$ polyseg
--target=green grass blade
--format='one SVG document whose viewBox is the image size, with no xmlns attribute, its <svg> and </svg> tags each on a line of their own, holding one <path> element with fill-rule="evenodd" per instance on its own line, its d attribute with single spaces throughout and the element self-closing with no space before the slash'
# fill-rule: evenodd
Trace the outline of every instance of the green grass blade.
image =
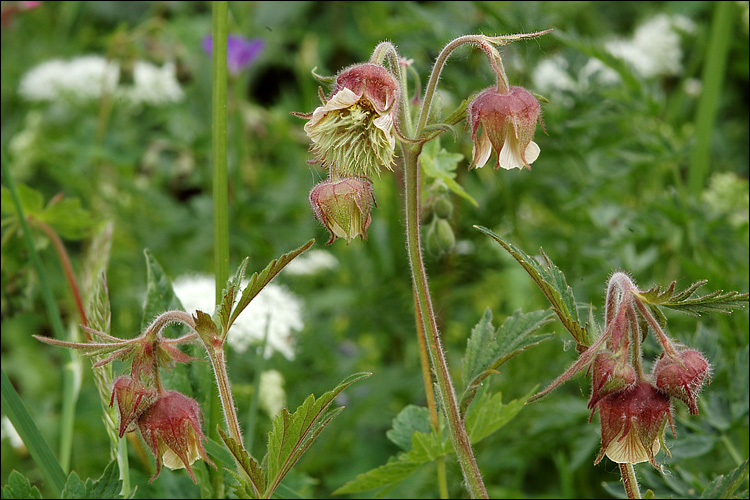
<svg viewBox="0 0 750 500">
<path fill-rule="evenodd" d="M 7 415 L 51 488 L 55 491 L 56 495 L 60 496 L 66 482 L 66 477 L 60 464 L 38 429 L 27 409 L 5 374 L 4 370 L 1 370 L 1 392 L 3 412 Z"/>
</svg>

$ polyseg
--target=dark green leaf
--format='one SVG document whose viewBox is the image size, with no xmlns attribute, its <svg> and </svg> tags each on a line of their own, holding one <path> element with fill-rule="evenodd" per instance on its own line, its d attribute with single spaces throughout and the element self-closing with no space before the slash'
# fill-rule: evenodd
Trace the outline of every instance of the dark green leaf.
<svg viewBox="0 0 750 500">
<path fill-rule="evenodd" d="M 401 453 L 397 457 L 393 457 L 384 465 L 361 474 L 333 492 L 334 495 L 349 493 L 356 493 L 375 489 L 395 484 L 402 481 L 412 475 L 423 462 L 414 461 L 409 459 L 407 453 Z"/>
<path fill-rule="evenodd" d="M 720 475 L 713 480 L 703 492 L 700 498 L 704 499 L 731 498 L 737 489 L 748 479 L 748 459 L 745 462 L 730 472 L 726 475 Z"/>
<path fill-rule="evenodd" d="M 265 489 L 265 484 L 263 472 L 259 464 L 254 458 L 250 457 L 244 449 L 234 439 L 230 437 L 219 428 L 219 434 L 229 450 L 231 452 L 240 468 L 245 472 L 249 484 L 237 477 L 247 490 L 248 485 L 251 489 L 249 491 L 257 498 Z"/>
<path fill-rule="evenodd" d="M 121 481 L 119 478 L 119 470 L 115 459 L 108 464 L 100 478 L 94 482 L 90 477 L 83 482 L 74 471 L 69 474 L 63 494 L 61 498 L 68 499 L 107 499 L 122 498 L 120 493 L 121 489 Z"/>
<path fill-rule="evenodd" d="M 488 308 L 479 323 L 475 326 L 467 343 L 466 354 L 464 358 L 463 375 L 466 387 L 460 401 L 460 410 L 463 415 L 471 402 L 484 379 L 496 371 L 504 363 L 519 353 L 552 337 L 552 334 L 542 335 L 532 335 L 532 333 L 553 320 L 553 315 L 547 311 L 538 311 L 524 314 L 519 310 L 509 317 L 495 333 L 492 326 L 492 311 Z"/>
<path fill-rule="evenodd" d="M 268 476 L 266 494 L 272 493 L 293 466 L 327 425 L 344 407 L 329 408 L 335 397 L 352 384 L 372 374 L 363 372 L 349 376 L 332 390 L 324 394 L 318 399 L 311 395 L 291 414 L 285 409 L 274 419 L 273 426 L 268 437 L 268 451 L 264 461 L 267 465 Z"/>
<path fill-rule="evenodd" d="M 39 490 L 36 486 L 32 486 L 27 478 L 15 470 L 13 470 L 8 477 L 8 484 L 2 488 L 2 498 L 7 499 L 41 499 L 41 494 Z"/>
<path fill-rule="evenodd" d="M 167 276 L 158 262 L 148 249 L 143 251 L 146 258 L 147 270 L 147 286 L 146 297 L 141 325 L 141 330 L 144 330 L 150 324 L 153 319 L 163 312 L 177 309 L 182 310 L 182 305 L 173 290 L 171 281 Z"/>
<path fill-rule="evenodd" d="M 502 399 L 502 393 L 499 392 L 491 396 L 485 392 L 474 404 L 468 414 L 466 420 L 466 426 L 469 437 L 472 444 L 476 443 L 495 432 L 512 419 L 523 409 L 525 402 L 535 391 L 535 386 L 528 394 L 520 398 L 513 400 L 507 404 L 503 404 Z"/>
<path fill-rule="evenodd" d="M 228 280 L 226 287 L 222 293 L 222 298 L 219 307 L 217 311 L 219 323 L 223 330 L 223 336 L 228 331 L 229 321 L 233 307 L 237 299 L 237 295 L 241 286 L 250 257 L 246 257 L 238 268 L 234 276 Z"/>
<path fill-rule="evenodd" d="M 567 284 L 564 274 L 560 271 L 542 251 L 541 256 L 544 263 L 540 262 L 501 238 L 489 229 L 481 226 L 473 226 L 478 230 L 491 237 L 513 256 L 530 275 L 550 302 L 560 320 L 576 341 L 580 351 L 591 344 L 586 330 L 580 323 L 575 300 L 572 290 Z"/>
<path fill-rule="evenodd" d="M 694 283 L 681 292 L 675 292 L 675 284 L 674 280 L 664 291 L 661 286 L 655 286 L 646 291 L 639 292 L 638 296 L 645 302 L 652 306 L 658 306 L 678 310 L 697 317 L 703 313 L 712 312 L 729 313 L 736 309 L 744 308 L 748 302 L 749 294 L 735 291 L 724 292 L 720 290 L 701 296 L 694 296 L 699 288 L 707 283 L 705 279 Z M 663 315 L 659 313 L 659 319 L 663 320 Z"/>
<path fill-rule="evenodd" d="M 392 428 L 385 433 L 389 440 L 404 450 L 409 450 L 412 445 L 412 437 L 415 432 L 429 433 L 431 430 L 429 411 L 427 408 L 414 405 L 407 405 L 393 420 Z"/>
<path fill-rule="evenodd" d="M 315 240 L 313 239 L 302 246 L 270 262 L 264 270 L 259 273 L 254 273 L 249 280 L 248 286 L 244 289 L 242 294 L 236 307 L 232 313 L 224 334 L 225 335 L 228 330 L 239 315 L 256 295 L 293 259 L 312 246 Z"/>
</svg>

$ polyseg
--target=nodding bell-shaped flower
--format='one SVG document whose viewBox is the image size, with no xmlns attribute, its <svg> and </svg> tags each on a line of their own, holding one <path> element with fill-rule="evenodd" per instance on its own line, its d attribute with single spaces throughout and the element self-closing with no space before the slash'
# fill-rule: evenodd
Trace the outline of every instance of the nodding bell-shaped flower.
<svg viewBox="0 0 750 500">
<path fill-rule="evenodd" d="M 668 420 L 673 432 L 670 399 L 647 382 L 641 381 L 626 390 L 611 394 L 600 400 L 598 404 L 601 420 L 602 448 L 594 464 L 598 464 L 605 455 L 616 463 L 628 463 L 633 464 L 648 461 L 655 467 L 660 469 L 654 458 L 663 444 L 663 431 Z"/>
<path fill-rule="evenodd" d="M 694 415 L 698 414 L 697 397 L 704 383 L 709 376 L 710 367 L 708 362 L 698 350 L 687 349 L 677 352 L 678 360 L 663 353 L 654 365 L 653 372 L 656 387 L 666 394 L 681 400 L 687 405 L 690 413 Z"/>
<path fill-rule="evenodd" d="M 116 398 L 120 419 L 119 437 L 123 437 L 126 432 L 130 432 L 135 430 L 135 426 L 134 422 L 145 412 L 156 399 L 157 394 L 155 389 L 146 387 L 137 380 L 135 380 L 128 376 L 119 376 L 114 380 L 112 394 L 109 406 L 112 407 Z"/>
<path fill-rule="evenodd" d="M 177 469 L 186 468 L 194 483 L 198 484 L 190 466 L 199 458 L 216 467 L 207 456 L 202 441 L 206 439 L 201 430 L 202 413 L 196 401 L 176 391 L 165 391 L 138 419 L 138 427 L 144 440 L 156 457 L 156 472 L 149 482 L 153 482 L 159 474 L 162 464 L 171 469 Z"/>
<path fill-rule="evenodd" d="M 317 184 L 310 192 L 309 199 L 315 216 L 329 231 L 331 236 L 327 244 L 331 244 L 338 238 L 345 238 L 348 244 L 351 239 L 358 236 L 362 239 L 366 240 L 366 231 L 371 222 L 370 210 L 374 202 L 372 184 L 368 179 L 360 177 L 352 177 L 335 181 L 330 179 Z"/>
<path fill-rule="evenodd" d="M 398 107 L 399 85 L 389 71 L 377 64 L 366 63 L 353 66 L 338 73 L 333 91 L 327 100 L 321 98 L 323 104 L 310 115 L 297 115 L 310 120 L 303 128 L 313 143 L 311 150 L 322 165 L 331 168 L 335 166 L 340 174 L 347 177 L 358 176 L 370 176 L 374 173 L 379 174 L 381 166 L 391 169 L 393 164 L 396 135 L 394 121 Z"/>
<path fill-rule="evenodd" d="M 467 109 L 467 115 L 472 133 L 473 155 L 471 166 L 481 168 L 487 163 L 493 150 L 497 152 L 498 158 L 495 168 L 501 167 L 508 170 L 515 168 L 521 169 L 525 167 L 530 169 L 530 165 L 539 157 L 540 147 L 533 140 L 537 121 L 541 123 L 541 111 L 539 102 L 530 92 L 521 87 L 510 87 L 506 93 L 502 93 L 494 86 L 482 91 L 472 100 Z M 481 124 L 483 133 L 478 136 L 478 128 Z"/>
<path fill-rule="evenodd" d="M 614 355 L 608 352 L 602 352 L 595 357 L 592 366 L 592 392 L 591 397 L 588 403 L 588 408 L 592 410 L 592 417 L 597 404 L 602 398 L 631 387 L 635 383 L 636 377 L 635 369 L 631 365 L 627 363 L 627 355 L 623 356 Z"/>
</svg>

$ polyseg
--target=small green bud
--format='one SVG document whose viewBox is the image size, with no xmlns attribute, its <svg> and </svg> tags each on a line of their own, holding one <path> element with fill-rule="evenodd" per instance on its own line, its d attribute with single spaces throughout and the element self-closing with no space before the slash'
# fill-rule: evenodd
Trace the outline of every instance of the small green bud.
<svg viewBox="0 0 750 500">
<path fill-rule="evenodd" d="M 437 217 L 429 226 L 427 232 L 427 248 L 430 253 L 434 255 L 441 255 L 446 252 L 451 250 L 455 244 L 455 236 L 451 227 L 448 221 Z"/>
<path fill-rule="evenodd" d="M 453 206 L 449 199 L 445 197 L 441 196 L 434 201 L 433 210 L 436 216 L 443 219 L 448 219 L 452 214 Z"/>
</svg>

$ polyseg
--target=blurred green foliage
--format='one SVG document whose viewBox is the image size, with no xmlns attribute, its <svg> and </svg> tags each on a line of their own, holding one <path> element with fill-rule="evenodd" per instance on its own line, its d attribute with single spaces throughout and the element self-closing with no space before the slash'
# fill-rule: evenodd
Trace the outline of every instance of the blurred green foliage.
<svg viewBox="0 0 750 500">
<path fill-rule="evenodd" d="M 308 141 L 293 111 L 310 112 L 318 105 L 318 84 L 309 71 L 327 75 L 367 59 L 378 41 L 391 40 L 425 80 L 437 53 L 452 38 L 468 33 L 507 34 L 555 28 L 552 34 L 501 49 L 511 83 L 534 89 L 534 71 L 544 59 L 559 55 L 576 71 L 597 54 L 622 74 L 622 84 L 582 86 L 552 97 L 542 106 L 546 133 L 536 132 L 541 154 L 530 173 L 466 169 L 471 158 L 470 134 L 461 130 L 455 143 L 444 136 L 440 147 L 460 156 L 455 179 L 478 206 L 453 194 L 450 221 L 457 244 L 452 251 L 427 258 L 432 290 L 448 357 L 457 377 L 469 333 L 488 306 L 500 322 L 518 309 L 528 312 L 549 307 L 519 264 L 471 225 L 484 225 L 532 255 L 541 247 L 564 273 L 582 307 L 591 304 L 600 318 L 606 280 L 614 270 L 626 270 L 643 289 L 677 280 L 678 289 L 707 278 L 706 290 L 748 290 L 748 2 L 734 2 L 733 33 L 705 188 L 700 198 L 689 195 L 685 187 L 696 126 L 697 95 L 686 89 L 700 79 L 713 9 L 709 2 L 230 2 L 230 33 L 263 38 L 266 48 L 256 63 L 231 82 L 229 110 L 230 248 L 233 269 L 248 255 L 253 270 L 315 236 L 321 249 L 327 233 L 312 217 L 307 191 L 326 174 L 308 161 Z M 40 7 L 2 18 L 2 146 L 16 181 L 41 192 L 46 202 L 62 192 L 65 200 L 78 198 L 98 224 L 113 219 L 115 230 L 108 276 L 113 333 L 126 338 L 138 333 L 147 283 L 143 249 L 148 249 L 172 279 L 187 272 L 212 272 L 210 61 L 200 44 L 211 28 L 210 6 L 200 2 L 43 2 Z M 305 321 L 293 362 L 275 354 L 265 365 L 284 374 L 288 405 L 295 409 L 311 392 L 319 395 L 353 372 L 372 371 L 373 376 L 344 393 L 346 409 L 306 454 L 286 483 L 304 495 L 326 497 L 358 474 L 377 467 L 400 449 L 385 437 L 394 417 L 409 404 L 424 405 L 409 272 L 403 237 L 400 169 L 374 180 L 376 203 L 367 241 L 326 247 L 339 261 L 339 268 L 311 276 L 280 275 L 277 279 L 305 301 Z M 641 485 L 661 496 L 698 496 L 716 475 L 728 473 L 748 457 L 748 312 L 694 318 L 670 312 L 668 330 L 673 337 L 704 352 L 713 365 L 712 384 L 703 391 L 700 416 L 690 418 L 683 404 L 675 407 L 677 439 L 667 436 L 674 458 L 663 459 L 669 472 L 665 477 L 640 464 Z M 609 493 L 602 484 L 619 480 L 613 463 L 591 466 L 600 442 L 597 421 L 587 424 L 588 380 L 581 376 L 543 400 L 523 409 L 519 417 L 476 446 L 475 452 L 491 497 L 597 498 Z M 65 353 L 30 338 L 50 331 L 37 281 L 20 238 L 2 226 L 2 365 L 54 450 L 60 409 L 59 376 Z M 88 54 L 107 56 L 126 66 L 137 58 L 159 65 L 174 61 L 185 99 L 169 105 L 130 107 L 117 102 L 32 103 L 20 98 L 20 78 L 35 65 L 56 58 L 68 59 Z M 629 37 L 640 23 L 662 13 L 689 17 L 696 29 L 682 38 L 682 72 L 648 79 L 602 55 L 602 42 L 614 37 Z M 575 359 L 575 348 L 558 322 L 542 330 L 560 335 L 512 359 L 488 383 L 508 401 L 552 380 Z M 85 369 L 77 409 L 72 465 L 80 478 L 99 478 L 110 459 L 98 395 L 90 371 Z M 462 48 L 450 60 L 440 82 L 443 115 L 494 80 L 482 53 Z M 149 487 L 153 463 L 131 450 L 132 481 L 140 498 L 200 495 L 185 474 L 164 473 Z M 75 326 L 80 321 L 50 243 L 39 233 L 36 240 L 66 321 Z M 2 439 L 2 485 L 15 468 L 40 485 L 41 478 L 29 456 Z M 386 497 L 435 497 L 434 469 L 425 466 Z M 254 356 L 229 352 L 230 375 L 240 395 L 252 384 Z M 65 241 L 78 273 L 87 239 Z M 452 496 L 464 495 L 458 465 L 448 460 Z M 257 425 L 258 436 L 265 436 L 272 422 L 267 418 Z M 247 411 L 250 397 L 236 397 L 240 415 Z M 645 345 L 646 353 L 657 355 L 656 345 Z"/>
</svg>

